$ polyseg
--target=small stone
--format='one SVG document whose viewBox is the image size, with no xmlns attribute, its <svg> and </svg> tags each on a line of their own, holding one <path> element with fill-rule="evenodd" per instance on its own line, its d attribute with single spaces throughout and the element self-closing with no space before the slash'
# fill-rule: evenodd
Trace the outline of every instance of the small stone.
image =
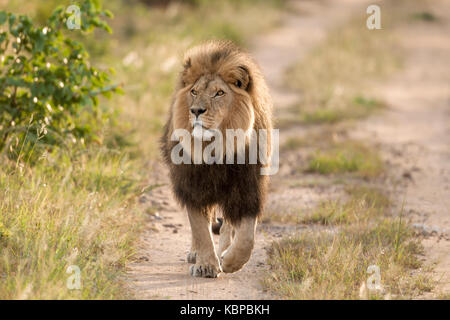
<svg viewBox="0 0 450 320">
<path fill-rule="evenodd" d="M 155 211 L 154 208 L 148 208 L 146 211 L 146 213 L 152 217 L 158 217 L 160 216 L 158 211 Z"/>
<path fill-rule="evenodd" d="M 406 179 L 413 180 L 411 173 L 407 171 L 405 171 L 402 175 L 402 177 Z"/>
<path fill-rule="evenodd" d="M 153 223 L 150 227 L 150 230 L 154 232 L 158 232 L 160 231 L 156 224 Z"/>
<path fill-rule="evenodd" d="M 141 203 L 145 203 L 148 202 L 148 197 L 146 195 L 142 195 L 139 199 L 140 204 Z"/>
</svg>

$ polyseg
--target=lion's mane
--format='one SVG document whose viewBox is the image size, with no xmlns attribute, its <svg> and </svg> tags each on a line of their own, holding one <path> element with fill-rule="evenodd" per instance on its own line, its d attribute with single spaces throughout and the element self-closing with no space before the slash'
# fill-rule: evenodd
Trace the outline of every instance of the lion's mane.
<svg viewBox="0 0 450 320">
<path fill-rule="evenodd" d="M 177 82 L 168 118 L 161 141 L 161 148 L 164 160 L 169 167 L 171 180 L 174 193 L 180 204 L 188 208 L 200 210 L 206 214 L 211 214 L 211 210 L 217 205 L 221 207 L 225 219 L 235 226 L 245 216 L 257 217 L 261 213 L 267 190 L 268 177 L 259 173 L 263 163 L 251 164 L 174 164 L 171 160 L 171 150 L 178 143 L 170 140 L 173 130 L 180 128 L 190 130 L 189 118 L 189 109 L 185 98 L 191 87 L 202 75 L 218 75 L 229 84 L 239 83 L 244 90 L 233 90 L 233 110 L 222 122 L 222 129 L 236 129 L 245 128 L 250 124 L 257 133 L 259 129 L 266 129 L 268 133 L 268 143 L 270 147 L 270 140 L 272 103 L 266 83 L 258 66 L 249 55 L 229 41 L 211 41 L 187 51 L 182 69 Z"/>
</svg>

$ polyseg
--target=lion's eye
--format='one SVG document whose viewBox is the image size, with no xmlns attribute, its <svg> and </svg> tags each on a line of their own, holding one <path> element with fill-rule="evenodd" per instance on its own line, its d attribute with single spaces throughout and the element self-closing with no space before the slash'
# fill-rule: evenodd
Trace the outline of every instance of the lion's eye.
<svg viewBox="0 0 450 320">
<path fill-rule="evenodd" d="M 191 90 L 191 95 L 194 96 L 195 96 L 199 93 L 194 89 Z"/>
<path fill-rule="evenodd" d="M 217 91 L 216 96 L 222 96 L 226 93 L 222 90 L 218 90 L 220 91 Z"/>
<path fill-rule="evenodd" d="M 243 83 L 239 80 L 237 80 L 235 84 L 238 88 L 241 88 L 242 84 Z"/>
</svg>

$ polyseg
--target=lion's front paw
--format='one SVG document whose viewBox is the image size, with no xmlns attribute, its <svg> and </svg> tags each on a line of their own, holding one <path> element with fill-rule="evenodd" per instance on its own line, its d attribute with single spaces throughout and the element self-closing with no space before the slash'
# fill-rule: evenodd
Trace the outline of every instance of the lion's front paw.
<svg viewBox="0 0 450 320">
<path fill-rule="evenodd" d="M 195 252 L 189 252 L 187 256 L 187 261 L 188 263 L 195 264 L 196 262 L 197 253 Z"/>
<path fill-rule="evenodd" d="M 211 264 L 195 264 L 190 267 L 190 275 L 195 277 L 216 278 L 219 274 L 221 272 L 220 267 L 215 266 Z"/>
<path fill-rule="evenodd" d="M 220 261 L 221 268 L 223 272 L 228 273 L 233 273 L 238 271 L 243 268 L 243 267 L 248 261 L 250 257 L 252 246 L 247 246 L 243 248 L 239 248 L 235 247 L 231 247 L 226 250 L 222 255 Z"/>
</svg>

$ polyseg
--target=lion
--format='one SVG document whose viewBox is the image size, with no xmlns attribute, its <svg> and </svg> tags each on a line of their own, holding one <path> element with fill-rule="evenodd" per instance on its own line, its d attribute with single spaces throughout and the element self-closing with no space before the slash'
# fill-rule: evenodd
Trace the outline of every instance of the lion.
<svg viewBox="0 0 450 320">
<path fill-rule="evenodd" d="M 270 146 L 272 122 L 272 102 L 267 85 L 260 69 L 250 55 L 231 42 L 214 40 L 192 48 L 186 52 L 181 72 L 177 81 L 168 117 L 161 140 L 161 147 L 164 160 L 170 170 L 170 178 L 174 195 L 177 200 L 187 211 L 191 227 L 192 235 L 191 249 L 186 260 L 193 264 L 190 268 L 190 276 L 216 278 L 221 272 L 232 273 L 241 269 L 249 260 L 253 249 L 257 222 L 263 209 L 268 187 L 268 176 L 260 174 L 260 169 L 268 164 L 260 161 L 252 164 L 246 159 L 244 164 L 205 163 L 195 164 L 174 164 L 171 158 L 171 151 L 178 142 L 171 139 L 176 129 L 184 129 L 194 134 L 191 139 L 195 139 L 195 131 L 199 128 L 207 130 L 219 130 L 223 132 L 228 129 L 241 130 L 246 133 L 245 150 L 235 149 L 236 153 L 245 152 L 252 138 L 251 131 L 267 130 L 267 141 Z M 220 234 L 219 245 L 216 252 L 211 229 L 216 210 L 221 211 L 223 219 L 219 221 Z M 266 156 L 270 159 L 270 147 L 266 149 Z M 190 150 L 184 150 L 191 156 Z"/>
</svg>

